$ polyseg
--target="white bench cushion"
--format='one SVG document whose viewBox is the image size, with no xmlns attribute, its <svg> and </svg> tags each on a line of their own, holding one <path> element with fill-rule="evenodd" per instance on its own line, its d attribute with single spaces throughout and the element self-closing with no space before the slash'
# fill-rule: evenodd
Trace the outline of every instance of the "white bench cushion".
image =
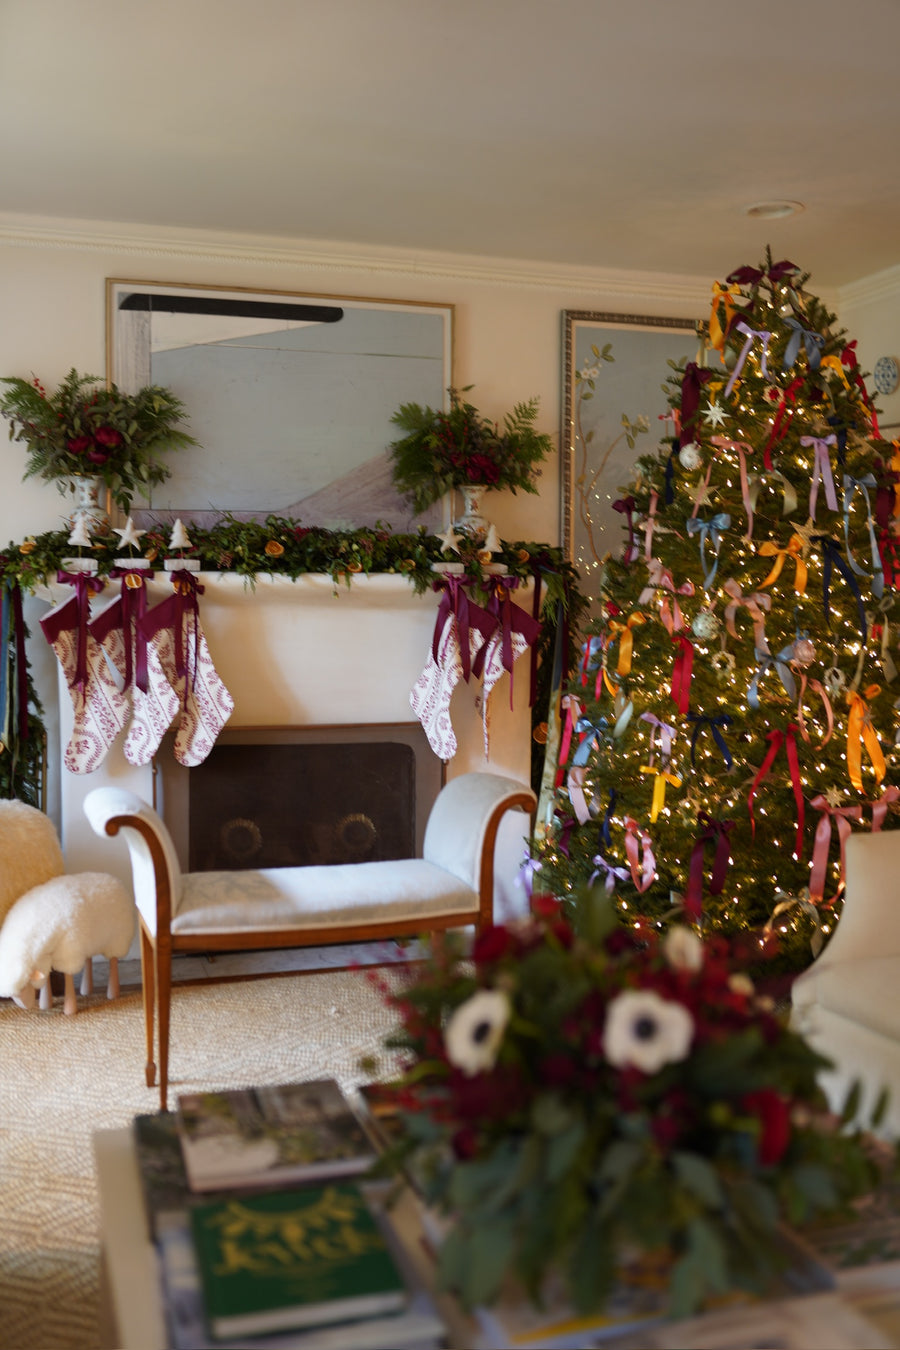
<svg viewBox="0 0 900 1350">
<path fill-rule="evenodd" d="M 181 895 L 171 922 L 172 934 L 226 933 L 245 930 L 315 927 L 420 918 L 425 929 L 429 917 L 452 914 L 471 915 L 479 906 L 478 892 L 441 867 L 419 858 L 351 864 L 183 874 Z"/>
</svg>

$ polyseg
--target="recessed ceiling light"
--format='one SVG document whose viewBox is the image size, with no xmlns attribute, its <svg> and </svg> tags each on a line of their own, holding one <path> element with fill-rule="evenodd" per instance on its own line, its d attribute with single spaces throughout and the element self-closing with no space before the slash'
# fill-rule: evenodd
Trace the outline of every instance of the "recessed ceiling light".
<svg viewBox="0 0 900 1350">
<path fill-rule="evenodd" d="M 805 208 L 803 204 L 797 201 L 779 200 L 778 201 L 760 202 L 749 205 L 743 208 L 745 214 L 753 218 L 773 219 L 785 217 L 802 212 Z"/>
</svg>

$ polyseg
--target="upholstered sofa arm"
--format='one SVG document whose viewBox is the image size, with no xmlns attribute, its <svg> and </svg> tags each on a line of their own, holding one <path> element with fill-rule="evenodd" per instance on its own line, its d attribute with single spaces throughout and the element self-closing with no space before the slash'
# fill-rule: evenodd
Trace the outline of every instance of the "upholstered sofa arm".
<svg viewBox="0 0 900 1350">
<path fill-rule="evenodd" d="M 900 954 L 900 829 L 874 833 L 854 833 L 847 840 L 845 848 L 845 869 L 846 895 L 836 931 L 811 969 L 840 962 Z"/>
</svg>

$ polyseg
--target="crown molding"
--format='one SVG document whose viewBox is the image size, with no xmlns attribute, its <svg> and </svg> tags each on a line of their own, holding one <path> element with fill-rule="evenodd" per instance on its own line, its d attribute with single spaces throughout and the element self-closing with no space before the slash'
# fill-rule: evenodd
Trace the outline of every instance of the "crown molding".
<svg viewBox="0 0 900 1350">
<path fill-rule="evenodd" d="M 900 293 L 900 266 L 895 266 L 839 288 L 839 297 L 841 306 L 849 307 L 865 305 L 888 299 L 895 299 Z"/>
<path fill-rule="evenodd" d="M 68 250 L 125 256 L 284 267 L 457 280 L 493 286 L 540 289 L 570 292 L 580 305 L 594 295 L 607 304 L 613 298 L 680 309 L 692 317 L 707 302 L 709 280 L 682 275 L 583 267 L 508 258 L 357 245 L 328 241 L 224 233 L 110 222 L 23 216 L 0 211 L 0 243 L 12 247 Z"/>
</svg>

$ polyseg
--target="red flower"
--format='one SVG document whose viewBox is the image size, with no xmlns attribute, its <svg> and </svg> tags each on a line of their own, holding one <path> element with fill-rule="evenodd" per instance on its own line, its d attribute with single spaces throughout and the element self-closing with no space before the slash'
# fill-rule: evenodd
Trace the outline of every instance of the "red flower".
<svg viewBox="0 0 900 1350">
<path fill-rule="evenodd" d="M 758 1159 L 762 1166 L 774 1166 L 779 1162 L 787 1148 L 790 1137 L 790 1106 L 788 1100 L 772 1089 L 762 1089 L 743 1095 L 740 1103 L 742 1108 L 757 1116 L 762 1126 L 758 1146 Z"/>
<path fill-rule="evenodd" d="M 503 925 L 493 925 L 477 935 L 473 943 L 472 952 L 472 958 L 476 965 L 493 962 L 499 959 L 512 948 L 512 937 L 508 930 Z"/>
<path fill-rule="evenodd" d="M 79 455 L 84 453 L 93 447 L 93 441 L 91 437 L 84 434 L 73 438 L 67 442 L 67 448 L 70 453 Z"/>
<path fill-rule="evenodd" d="M 479 1138 L 475 1129 L 470 1126 L 464 1126 L 455 1132 L 451 1141 L 453 1150 L 456 1157 L 463 1161 L 470 1159 L 475 1156 L 478 1150 Z"/>
<path fill-rule="evenodd" d="M 553 1052 L 542 1059 L 539 1071 L 539 1080 L 555 1087 L 564 1087 L 571 1084 L 576 1074 L 576 1065 L 574 1060 L 568 1055 L 561 1052 Z"/>
<path fill-rule="evenodd" d="M 95 447 L 87 452 L 86 457 L 89 462 L 95 465 L 101 466 L 106 463 L 109 458 L 109 452 L 100 448 Z"/>
<path fill-rule="evenodd" d="M 94 433 L 94 439 L 97 445 L 111 449 L 120 446 L 123 441 L 122 434 L 114 428 L 107 426 L 100 426 Z"/>
</svg>

